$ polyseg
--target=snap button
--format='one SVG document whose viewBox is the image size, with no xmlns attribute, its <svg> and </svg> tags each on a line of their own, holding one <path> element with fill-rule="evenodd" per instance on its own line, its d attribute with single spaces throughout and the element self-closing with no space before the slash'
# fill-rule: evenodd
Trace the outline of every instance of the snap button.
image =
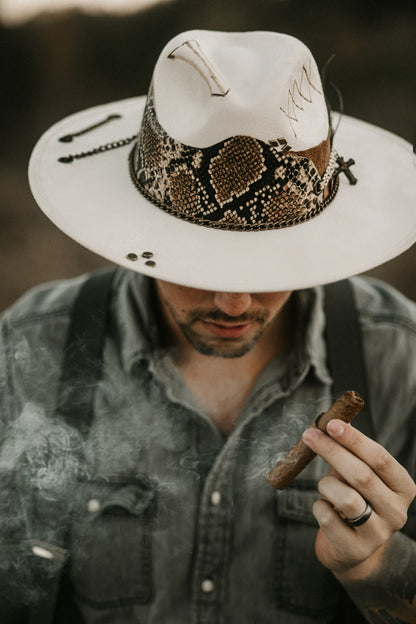
<svg viewBox="0 0 416 624">
<path fill-rule="evenodd" d="M 211 579 L 204 579 L 201 584 L 201 590 L 205 593 L 209 593 L 215 590 L 215 584 L 213 580 Z"/>
<path fill-rule="evenodd" d="M 88 511 L 92 513 L 95 512 L 99 511 L 101 504 L 99 500 L 93 498 L 88 501 L 87 506 Z"/>
<path fill-rule="evenodd" d="M 30 549 L 33 555 L 40 557 L 47 560 L 53 560 L 57 563 L 63 563 L 67 560 L 68 554 L 67 550 L 55 544 L 51 544 L 42 542 L 41 541 L 33 540 L 31 544 Z"/>
<path fill-rule="evenodd" d="M 53 559 L 54 557 L 53 553 L 45 548 L 39 546 L 33 545 L 32 550 L 33 554 L 46 559 Z"/>
<path fill-rule="evenodd" d="M 215 506 L 217 506 L 220 504 L 221 500 L 221 493 L 218 491 L 214 491 L 211 495 L 211 504 Z"/>
</svg>

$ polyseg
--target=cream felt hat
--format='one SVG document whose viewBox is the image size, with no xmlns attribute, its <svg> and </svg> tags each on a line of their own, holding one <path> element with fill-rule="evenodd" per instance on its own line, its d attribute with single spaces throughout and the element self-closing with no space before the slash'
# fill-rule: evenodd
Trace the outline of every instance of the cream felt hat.
<svg viewBox="0 0 416 624">
<path fill-rule="evenodd" d="M 390 259 L 409 248 L 416 240 L 416 169 L 410 143 L 373 125 L 345 116 L 334 115 L 335 135 L 330 127 L 324 94 L 317 66 L 309 50 L 294 37 L 272 32 L 231 33 L 196 30 L 179 34 L 165 46 L 157 62 L 147 97 L 137 97 L 90 108 L 59 121 L 42 136 L 33 152 L 28 170 L 32 193 L 44 212 L 60 229 L 87 248 L 120 265 L 171 282 L 202 289 L 233 292 L 262 292 L 298 289 L 335 281 L 367 270 Z"/>
</svg>

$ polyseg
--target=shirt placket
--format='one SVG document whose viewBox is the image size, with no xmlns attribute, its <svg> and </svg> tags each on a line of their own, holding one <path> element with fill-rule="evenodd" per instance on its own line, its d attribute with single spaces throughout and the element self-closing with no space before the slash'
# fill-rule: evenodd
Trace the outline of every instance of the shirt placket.
<svg viewBox="0 0 416 624">
<path fill-rule="evenodd" d="M 218 456 L 206 479 L 202 490 L 199 510 L 197 536 L 196 552 L 193 569 L 192 590 L 192 624 L 219 624 L 224 621 L 224 606 L 226 602 L 227 590 L 227 582 L 232 542 L 232 524 L 234 464 L 232 460 L 233 451 L 238 440 L 230 438 Z"/>
</svg>

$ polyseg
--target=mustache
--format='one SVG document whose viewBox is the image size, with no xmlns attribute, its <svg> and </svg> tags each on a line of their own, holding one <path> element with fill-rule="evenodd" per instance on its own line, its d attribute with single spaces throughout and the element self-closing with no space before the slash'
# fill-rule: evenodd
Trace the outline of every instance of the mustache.
<svg viewBox="0 0 416 624">
<path fill-rule="evenodd" d="M 257 322 L 264 323 L 267 319 L 267 313 L 260 313 L 243 314 L 239 316 L 231 316 L 218 309 L 214 309 L 210 310 L 195 310 L 190 313 L 190 322 L 201 321 L 217 324 L 221 324 L 244 325 L 253 322 Z"/>
</svg>

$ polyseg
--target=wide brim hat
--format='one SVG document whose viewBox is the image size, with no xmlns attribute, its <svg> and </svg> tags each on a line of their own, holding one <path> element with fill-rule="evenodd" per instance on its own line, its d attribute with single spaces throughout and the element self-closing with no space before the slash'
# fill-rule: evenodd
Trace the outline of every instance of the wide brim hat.
<svg viewBox="0 0 416 624">
<path fill-rule="evenodd" d="M 349 116 L 333 114 L 329 124 L 324 93 L 316 64 L 309 50 L 294 37 L 271 32 L 227 33 L 208 31 L 190 31 L 179 35 L 167 44 L 159 57 L 147 96 L 135 97 L 94 107 L 72 115 L 54 125 L 40 138 L 30 158 L 29 177 L 32 192 L 41 209 L 61 230 L 88 249 L 117 264 L 166 281 L 207 290 L 235 292 L 263 292 L 299 289 L 331 282 L 364 272 L 397 256 L 416 242 L 416 170 L 411 144 L 391 133 Z"/>
</svg>

